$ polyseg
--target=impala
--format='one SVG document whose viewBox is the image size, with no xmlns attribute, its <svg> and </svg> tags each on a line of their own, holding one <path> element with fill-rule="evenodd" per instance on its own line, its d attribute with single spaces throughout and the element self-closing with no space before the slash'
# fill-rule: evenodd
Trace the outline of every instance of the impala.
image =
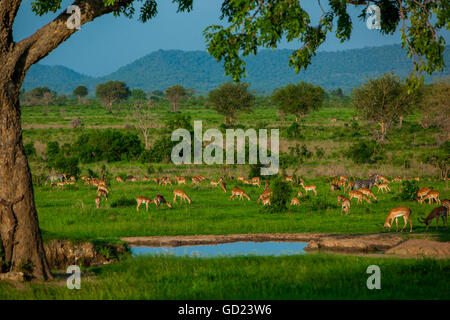
<svg viewBox="0 0 450 320">
<path fill-rule="evenodd" d="M 271 189 L 267 189 L 263 191 L 257 200 L 257 203 L 259 203 L 259 201 L 265 199 L 263 198 L 270 197 L 272 195 L 272 191 Z"/>
<path fill-rule="evenodd" d="M 362 203 L 363 198 L 366 202 L 371 203 L 370 201 L 362 192 L 354 190 L 350 190 L 352 191 L 349 191 L 349 198 L 351 201 L 354 197 L 355 198 L 357 199 L 357 203 Z"/>
<path fill-rule="evenodd" d="M 414 177 L 413 180 L 418 181 L 420 181 L 420 177 Z"/>
<path fill-rule="evenodd" d="M 433 190 L 427 187 L 423 187 L 419 189 L 417 193 L 417 200 L 420 200 L 425 196 L 431 191 Z"/>
<path fill-rule="evenodd" d="M 362 193 L 367 197 L 369 198 L 373 198 L 376 202 L 377 200 L 377 199 L 373 192 L 370 190 L 366 188 L 360 188 L 358 191 Z"/>
<path fill-rule="evenodd" d="M 245 178 L 242 176 L 237 176 L 237 180 L 239 181 L 243 181 Z"/>
<path fill-rule="evenodd" d="M 349 214 L 350 206 L 351 208 L 351 203 L 350 199 L 343 197 L 341 206 L 341 215 L 343 211 L 347 215 Z"/>
<path fill-rule="evenodd" d="M 133 176 L 134 177 L 130 177 L 129 180 L 129 181 L 134 182 L 136 182 L 138 179 L 137 178 Z"/>
<path fill-rule="evenodd" d="M 101 201 L 101 197 L 99 196 L 98 195 L 95 199 L 96 208 L 100 208 Z"/>
<path fill-rule="evenodd" d="M 150 200 L 149 198 L 145 197 L 137 197 L 136 199 L 137 203 L 137 207 L 136 208 L 138 212 L 142 203 L 146 205 L 146 211 L 148 211 L 148 208 L 149 204 L 154 202 L 154 200 Z"/>
<path fill-rule="evenodd" d="M 406 226 L 408 221 L 410 224 L 410 232 L 412 232 L 412 220 L 410 219 L 411 211 L 408 207 L 397 207 L 390 210 L 383 227 L 387 227 L 390 232 L 394 218 L 396 222 L 396 230 L 398 233 L 398 218 L 403 217 L 405 223 L 403 228 L 402 229 L 402 233 Z"/>
<path fill-rule="evenodd" d="M 301 191 L 299 190 L 297 193 L 298 198 L 299 197 L 302 197 L 303 195 Z"/>
<path fill-rule="evenodd" d="M 419 204 L 420 202 L 421 204 L 427 200 L 429 204 L 433 202 L 433 199 L 436 203 L 441 204 L 441 202 L 439 198 L 440 197 L 440 193 L 439 192 L 435 190 L 430 190 L 425 196 L 419 200 Z"/>
<path fill-rule="evenodd" d="M 184 191 L 179 189 L 175 189 L 173 192 L 174 195 L 173 202 L 176 203 L 177 197 L 180 197 L 183 202 L 187 200 L 189 204 L 191 204 L 191 200 Z"/>
<path fill-rule="evenodd" d="M 150 181 L 150 178 L 146 176 L 145 176 L 141 179 L 144 181 Z"/>
<path fill-rule="evenodd" d="M 155 177 L 154 176 L 153 181 L 157 184 L 159 184 L 159 178 Z"/>
<path fill-rule="evenodd" d="M 251 184 L 251 180 L 245 179 L 242 181 L 244 184 L 249 184 L 250 185 Z"/>
<path fill-rule="evenodd" d="M 336 184 L 331 184 L 330 188 L 331 192 L 338 191 L 342 189 Z"/>
<path fill-rule="evenodd" d="M 450 200 L 448 199 L 446 199 L 442 201 L 442 205 L 446 207 L 450 210 Z"/>
<path fill-rule="evenodd" d="M 176 180 L 178 185 L 182 184 L 186 184 L 186 179 L 183 177 L 179 176 L 175 176 Z"/>
<path fill-rule="evenodd" d="M 66 184 L 66 182 L 57 182 L 57 187 L 63 188 Z"/>
<path fill-rule="evenodd" d="M 169 202 L 168 203 L 165 199 L 163 195 L 159 194 L 157 194 L 153 200 L 153 204 L 154 202 L 155 204 L 158 208 L 160 204 L 165 204 L 170 208 L 172 208 L 172 206 Z"/>
<path fill-rule="evenodd" d="M 259 187 L 261 186 L 261 181 L 260 177 L 255 177 L 251 179 L 251 184 L 254 185 L 255 185 Z"/>
<path fill-rule="evenodd" d="M 193 184 L 198 185 L 202 182 L 201 181 L 197 176 L 195 176 L 191 178 Z"/>
<path fill-rule="evenodd" d="M 219 185 L 224 192 L 227 193 L 226 186 L 226 184 L 224 182 L 220 182 L 222 183 L 219 183 Z"/>
<path fill-rule="evenodd" d="M 240 200 L 244 199 L 243 198 L 243 196 L 247 198 L 249 202 L 251 200 L 249 196 L 241 189 L 237 187 L 234 187 L 231 192 L 232 192 L 232 196 L 231 194 L 230 199 L 234 199 L 235 197 L 239 197 Z"/>
<path fill-rule="evenodd" d="M 313 191 L 316 196 L 317 196 L 316 186 L 315 185 L 305 186 L 303 182 L 302 180 L 301 185 L 305 191 L 306 195 L 308 192 L 309 191 Z"/>
<path fill-rule="evenodd" d="M 381 175 L 377 177 L 380 179 L 379 180 L 384 183 L 390 183 L 390 182 L 385 176 Z"/>
<path fill-rule="evenodd" d="M 432 210 L 430 214 L 424 219 L 420 220 L 421 219 L 417 218 L 419 222 L 427 224 L 426 225 L 426 230 L 428 230 L 429 224 L 433 221 L 431 220 L 436 219 L 436 230 L 438 230 L 438 226 L 439 218 L 442 217 L 443 221 L 445 227 L 448 228 L 447 220 L 449 211 L 448 207 L 444 206 L 440 206 Z"/>
<path fill-rule="evenodd" d="M 120 183 L 125 182 L 123 180 L 119 175 L 118 178 L 117 176 L 115 180 Z"/>
<path fill-rule="evenodd" d="M 271 205 L 270 196 L 266 196 L 268 197 L 265 197 L 261 199 L 262 203 L 264 206 L 269 205 Z"/>
<path fill-rule="evenodd" d="M 399 177 L 396 177 L 391 181 L 396 182 L 402 182 L 403 179 Z"/>
<path fill-rule="evenodd" d="M 341 202 L 342 201 L 346 199 L 347 199 L 347 198 L 341 195 L 338 195 L 337 198 L 337 204 L 339 205 Z"/>
<path fill-rule="evenodd" d="M 339 176 L 339 180 L 347 181 L 350 179 L 346 176 Z"/>
<path fill-rule="evenodd" d="M 172 182 L 169 177 L 162 177 L 160 180 L 159 184 L 162 185 L 168 185 L 168 184 L 172 185 Z"/>
<path fill-rule="evenodd" d="M 294 177 L 292 176 L 286 176 L 285 178 L 285 182 L 290 182 L 295 183 Z"/>
<path fill-rule="evenodd" d="M 211 179 L 210 183 L 212 186 L 217 187 L 223 180 L 223 179 L 221 176 L 218 181 L 212 181 Z"/>
<path fill-rule="evenodd" d="M 98 197 L 102 197 L 102 196 L 106 199 L 104 200 L 108 200 L 108 194 L 105 190 L 101 189 L 98 189 L 97 191 L 97 195 Z"/>
<path fill-rule="evenodd" d="M 355 182 L 356 181 L 349 181 L 345 187 L 344 185 L 344 191 L 347 192 L 348 190 L 352 190 L 354 188 Z"/>
<path fill-rule="evenodd" d="M 298 198 L 294 197 L 291 199 L 290 205 L 299 206 L 300 204 L 300 202 Z"/>
<path fill-rule="evenodd" d="M 375 183 L 375 186 L 378 188 L 377 192 L 380 192 L 380 190 L 384 192 L 391 192 L 391 191 L 387 183 L 383 183 L 379 184 Z"/>
</svg>

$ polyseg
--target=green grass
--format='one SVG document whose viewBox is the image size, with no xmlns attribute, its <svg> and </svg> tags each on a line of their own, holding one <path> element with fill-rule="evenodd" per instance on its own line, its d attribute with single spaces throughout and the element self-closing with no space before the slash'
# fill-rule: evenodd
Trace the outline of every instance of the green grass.
<svg viewBox="0 0 450 320">
<path fill-rule="evenodd" d="M 143 205 L 138 213 L 134 205 L 112 208 L 111 204 L 120 199 L 129 199 L 131 203 L 138 196 L 146 196 L 152 198 L 158 193 L 163 194 L 172 203 L 173 190 L 179 186 L 170 187 L 158 186 L 153 182 L 138 182 L 112 183 L 109 201 L 103 201 L 101 209 L 96 209 L 94 201 L 97 189 L 80 184 L 64 190 L 47 187 L 37 187 L 35 193 L 40 225 L 45 239 L 59 238 L 68 239 L 93 240 L 101 238 L 116 238 L 129 236 L 258 233 L 303 232 L 348 233 L 368 233 L 386 231 L 382 227 L 389 210 L 397 206 L 406 206 L 411 207 L 414 232 L 425 232 L 424 225 L 418 222 L 417 218 L 429 213 L 437 205 L 419 204 L 414 201 L 399 201 L 395 200 L 400 184 L 391 184 L 392 193 L 376 193 L 379 201 L 368 204 L 358 204 L 353 199 L 350 216 L 342 215 L 336 201 L 337 193 L 331 194 L 327 183 L 319 179 L 306 182 L 316 184 L 318 188 L 318 197 L 311 195 L 300 198 L 301 203 L 300 207 L 291 207 L 287 212 L 271 214 L 265 211 L 261 205 L 255 202 L 263 188 L 243 186 L 253 201 L 229 200 L 230 192 L 226 194 L 221 190 L 212 188 L 206 182 L 200 187 L 193 187 L 189 182 L 187 186 L 180 186 L 192 199 L 192 205 L 177 203 L 172 210 L 165 208 L 157 208 L 152 204 L 147 213 Z M 441 191 L 441 199 L 449 198 L 450 194 L 445 188 L 443 182 L 430 182 L 425 184 Z M 441 220 L 439 232 L 442 237 L 448 237 L 450 233 L 448 229 L 443 229 Z M 229 191 L 236 183 L 228 182 L 227 187 Z M 435 232 L 433 224 L 428 232 Z M 300 190 L 300 185 L 293 190 Z"/>
<path fill-rule="evenodd" d="M 450 274 L 450 260 L 421 260 L 386 258 L 373 258 L 316 254 L 308 254 L 295 256 L 273 257 L 243 257 L 206 259 L 196 258 L 150 257 L 129 258 L 112 265 L 92 268 L 82 274 L 81 290 L 70 290 L 66 288 L 65 276 L 61 275 L 47 284 L 27 283 L 15 288 L 12 284 L 0 283 L 0 299 L 389 299 L 450 299 L 450 289 L 448 281 Z M 366 272 L 368 265 L 379 265 L 381 272 L 381 290 L 367 290 L 366 281 L 369 276 Z"/>
</svg>

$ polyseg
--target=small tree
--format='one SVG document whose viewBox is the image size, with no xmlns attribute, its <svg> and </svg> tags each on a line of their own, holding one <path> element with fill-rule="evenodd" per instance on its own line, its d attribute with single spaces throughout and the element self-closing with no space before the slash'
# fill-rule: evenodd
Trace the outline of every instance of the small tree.
<svg viewBox="0 0 450 320">
<path fill-rule="evenodd" d="M 127 99 L 130 95 L 130 91 L 125 82 L 117 81 L 109 81 L 102 84 L 97 85 L 96 90 L 96 95 L 100 100 L 107 108 L 107 110 L 111 112 L 112 110 L 113 103 L 119 103 Z M 120 112 L 120 106 L 118 110 Z"/>
<path fill-rule="evenodd" d="M 142 135 L 144 139 L 145 150 L 148 150 L 150 148 L 149 139 L 150 132 L 152 119 L 150 112 L 152 105 L 147 103 L 138 103 L 135 104 L 133 113 L 132 117 L 136 128 Z"/>
<path fill-rule="evenodd" d="M 299 117 L 303 117 L 311 111 L 321 107 L 325 96 L 325 91 L 320 86 L 316 86 L 302 81 L 297 84 L 290 84 L 274 91 L 272 98 L 278 106 L 280 111 L 285 114 L 294 114 L 297 122 L 298 122 Z"/>
<path fill-rule="evenodd" d="M 225 120 L 228 125 L 232 124 L 235 115 L 242 112 L 251 110 L 255 103 L 255 96 L 248 90 L 249 84 L 247 83 L 236 83 L 228 82 L 221 85 L 216 89 L 209 92 L 208 100 L 214 107 L 217 112 L 225 116 Z"/>
<path fill-rule="evenodd" d="M 171 105 L 170 110 L 174 112 L 178 111 L 179 107 L 179 103 L 187 96 L 187 92 L 185 88 L 184 87 L 180 85 L 175 85 L 177 86 L 173 86 L 166 89 L 165 94 L 167 98 L 171 103 Z"/>
<path fill-rule="evenodd" d="M 385 73 L 382 77 L 375 79 L 370 79 L 359 87 L 354 89 L 352 94 L 353 100 L 353 106 L 360 112 L 361 116 L 367 120 L 376 122 L 380 126 L 379 141 L 384 142 L 387 131 L 395 121 L 400 121 L 400 128 L 403 117 L 412 112 L 414 104 L 417 99 L 417 93 L 408 93 L 408 89 L 406 85 L 402 83 L 393 73 Z"/>
<path fill-rule="evenodd" d="M 77 97 L 78 99 L 78 103 L 81 103 L 82 99 L 86 97 L 88 94 L 88 88 L 84 86 L 79 86 L 73 90 L 73 96 Z"/>
<path fill-rule="evenodd" d="M 136 101 L 143 101 L 147 100 L 147 95 L 143 90 L 139 89 L 133 89 L 131 92 L 131 99 L 132 99 Z"/>
</svg>

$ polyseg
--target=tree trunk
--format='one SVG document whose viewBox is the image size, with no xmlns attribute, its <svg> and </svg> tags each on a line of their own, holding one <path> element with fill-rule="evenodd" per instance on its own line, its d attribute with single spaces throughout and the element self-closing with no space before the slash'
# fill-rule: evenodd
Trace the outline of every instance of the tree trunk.
<svg viewBox="0 0 450 320">
<path fill-rule="evenodd" d="M 8 81 L 0 81 L 0 214 L 0 238 L 4 251 L 3 259 L 6 264 L 6 271 L 19 271 L 24 264 L 31 264 L 32 268 L 31 275 L 42 280 L 51 279 L 52 277 L 47 261 L 39 228 L 37 214 L 34 202 L 34 195 L 31 175 L 27 159 L 23 147 L 19 100 L 18 99 L 21 83 L 14 83 L 12 75 Z"/>
<path fill-rule="evenodd" d="M 385 140 L 386 128 L 386 124 L 384 122 L 380 121 L 378 124 L 380 125 L 380 129 L 381 133 L 380 138 L 380 142 L 384 142 Z"/>
<path fill-rule="evenodd" d="M 404 116 L 400 116 L 399 118 L 398 129 L 402 129 L 403 117 Z"/>
</svg>

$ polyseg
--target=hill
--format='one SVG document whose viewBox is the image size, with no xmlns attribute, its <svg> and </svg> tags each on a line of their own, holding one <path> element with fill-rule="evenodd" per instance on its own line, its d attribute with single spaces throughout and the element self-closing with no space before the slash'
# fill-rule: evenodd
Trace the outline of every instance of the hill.
<svg viewBox="0 0 450 320">
<path fill-rule="evenodd" d="M 288 66 L 289 56 L 292 50 L 261 50 L 258 55 L 245 58 L 248 77 L 244 80 L 251 83 L 251 88 L 259 93 L 269 93 L 273 90 L 288 83 L 304 80 L 331 89 L 340 87 L 347 90 L 358 85 L 368 77 L 376 76 L 392 70 L 403 78 L 407 76 L 411 70 L 411 61 L 407 59 L 405 52 L 400 45 L 383 46 L 332 52 L 319 52 L 313 59 L 308 69 L 297 74 Z M 126 82 L 130 88 L 139 88 L 147 92 L 158 89 L 163 90 L 172 85 L 180 84 L 189 88 L 195 88 L 197 92 L 202 93 L 206 92 L 229 80 L 225 75 L 221 64 L 205 52 L 200 51 L 160 50 L 149 54 L 131 63 L 104 77 L 92 78 L 78 73 L 65 67 L 36 65 L 31 68 L 25 79 L 24 88 L 29 90 L 37 86 L 47 86 L 59 92 L 70 93 L 77 85 L 87 85 L 92 92 L 97 84 L 110 80 L 118 80 Z M 447 67 L 444 72 L 434 75 L 434 77 L 441 77 L 450 75 Z M 445 62 L 450 63 L 450 54 L 448 48 L 445 53 Z"/>
</svg>

